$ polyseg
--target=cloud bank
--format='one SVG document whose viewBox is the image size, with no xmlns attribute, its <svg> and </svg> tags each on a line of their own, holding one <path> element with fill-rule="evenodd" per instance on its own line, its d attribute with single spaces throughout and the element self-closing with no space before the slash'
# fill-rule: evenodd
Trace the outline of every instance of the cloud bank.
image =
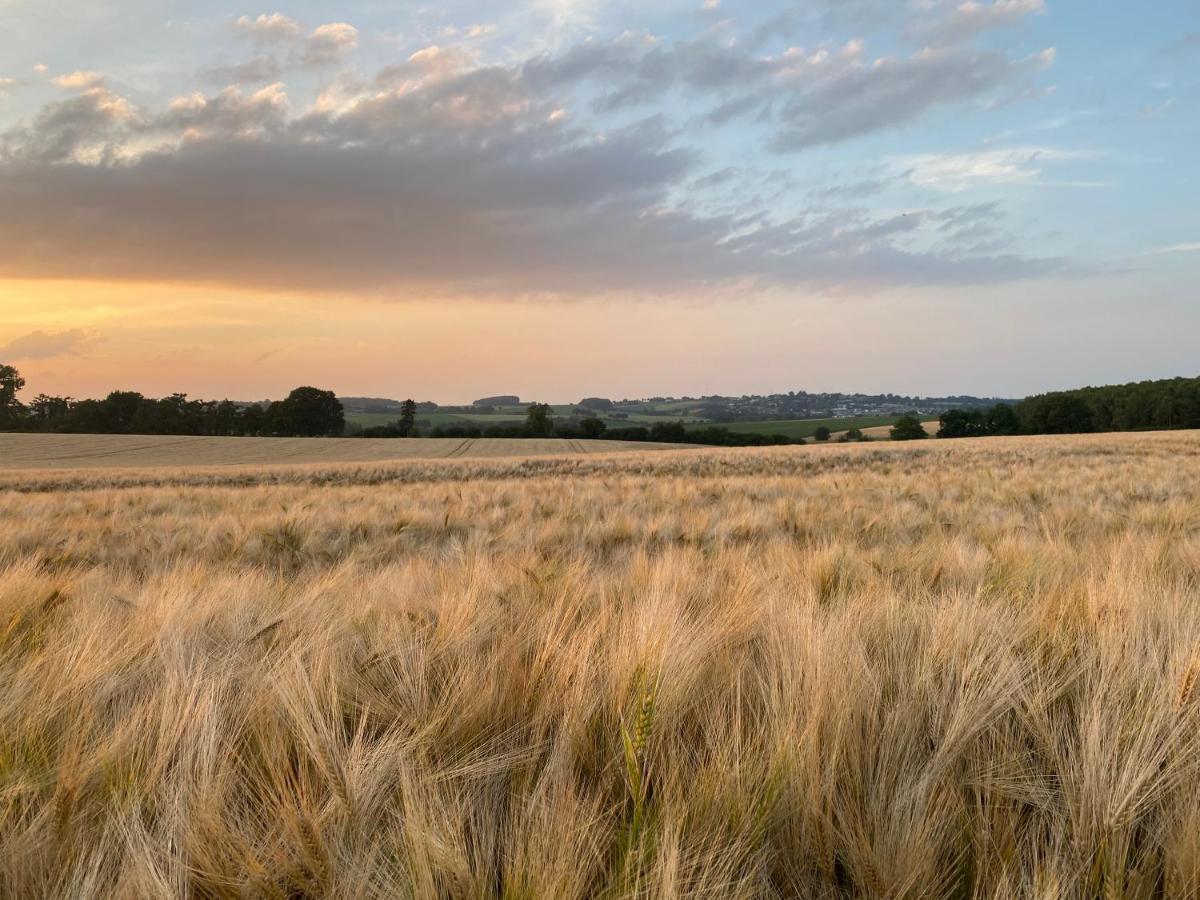
<svg viewBox="0 0 1200 900">
<path fill-rule="evenodd" d="M 100 74 L 84 70 L 54 79 L 66 96 L 44 106 L 33 118 L 0 136 L 0 276 L 208 282 L 276 289 L 371 291 L 400 297 L 413 292 L 587 295 L 676 291 L 718 285 L 831 287 L 984 282 L 1036 276 L 1056 269 L 1060 262 L 1005 253 L 995 234 L 996 214 L 947 230 L 947 218 L 976 215 L 954 206 L 875 215 L 855 206 L 781 209 L 740 194 L 735 179 L 712 178 L 700 148 L 711 130 L 754 125 L 768 150 L 784 158 L 917 122 L 933 109 L 996 102 L 1025 91 L 1054 62 L 1051 50 L 1021 57 L 979 46 L 977 36 L 1042 10 L 1034 0 L 997 0 L 993 4 L 926 5 L 907 29 L 921 41 L 911 50 L 875 56 L 861 39 L 802 50 L 754 30 L 732 37 L 720 31 L 669 44 L 640 33 L 587 41 L 527 59 L 485 62 L 466 44 L 429 47 L 365 77 L 353 69 L 331 72 L 320 95 L 301 105 L 290 98 L 286 75 L 291 70 L 331 71 L 355 54 L 360 32 L 347 22 L 308 27 L 277 12 L 242 16 L 233 25 L 253 43 L 253 56 L 204 75 L 232 82 L 217 92 L 193 91 L 155 109 L 120 93 Z M 929 179 L 965 178 L 987 160 L 917 167 Z M 684 122 L 672 114 L 680 97 L 693 112 Z M 1019 177 L 1029 159 L 1000 164 Z"/>
</svg>

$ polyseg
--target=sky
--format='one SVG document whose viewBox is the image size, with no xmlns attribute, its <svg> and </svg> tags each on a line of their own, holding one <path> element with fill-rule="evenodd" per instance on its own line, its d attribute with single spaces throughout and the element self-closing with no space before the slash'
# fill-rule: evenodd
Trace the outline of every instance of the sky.
<svg viewBox="0 0 1200 900">
<path fill-rule="evenodd" d="M 244 0 L 0 0 L 0 361 L 19 367 L 33 393 L 100 396 L 115 388 L 240 399 L 274 398 L 303 383 L 355 396 L 414 397 L 452 404 L 499 392 L 534 399 L 834 391 L 1011 396 L 1082 385 L 1200 373 L 1200 6 L 1193 0 L 865 0 L 630 2 L 611 0 L 249 3 Z"/>
</svg>

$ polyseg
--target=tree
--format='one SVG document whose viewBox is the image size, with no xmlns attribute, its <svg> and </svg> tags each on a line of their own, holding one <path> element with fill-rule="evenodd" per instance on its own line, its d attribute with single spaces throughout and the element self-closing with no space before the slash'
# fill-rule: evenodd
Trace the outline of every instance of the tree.
<svg viewBox="0 0 1200 900">
<path fill-rule="evenodd" d="M 985 435 L 989 433 L 988 426 L 983 413 L 979 410 L 950 409 L 942 414 L 939 421 L 938 438 L 961 438 Z"/>
<path fill-rule="evenodd" d="M 241 435 L 250 436 L 258 436 L 266 429 L 267 418 L 266 411 L 260 404 L 253 404 L 241 410 L 237 417 L 236 432 Z"/>
<path fill-rule="evenodd" d="M 14 366 L 0 364 L 0 427 L 7 427 L 13 424 L 23 416 L 24 408 L 17 398 L 17 394 L 23 389 L 26 383 Z"/>
<path fill-rule="evenodd" d="M 131 433 L 136 417 L 144 399 L 143 395 L 134 391 L 112 391 L 99 405 L 99 427 L 92 429 L 103 433 Z"/>
<path fill-rule="evenodd" d="M 552 407 L 548 404 L 534 402 L 527 408 L 526 431 L 529 437 L 548 437 L 553 433 Z"/>
<path fill-rule="evenodd" d="M 345 426 L 344 408 L 334 393 L 309 386 L 295 388 L 285 400 L 271 404 L 267 414 L 269 428 L 278 434 L 297 436 L 337 436 L 343 433 Z"/>
<path fill-rule="evenodd" d="M 73 401 L 69 398 L 38 394 L 29 404 L 30 415 L 36 427 L 45 428 L 55 421 L 65 418 L 71 410 Z"/>
<path fill-rule="evenodd" d="M 226 436 L 235 434 L 238 410 L 236 404 L 227 399 L 216 404 L 213 413 L 213 419 L 211 433 Z"/>
<path fill-rule="evenodd" d="M 1024 432 L 1036 434 L 1088 433 L 1094 430 L 1093 412 L 1089 404 L 1078 392 L 1048 394 L 1026 399 L 1020 404 L 1017 414 Z"/>
<path fill-rule="evenodd" d="M 688 442 L 688 431 L 681 422 L 676 421 L 672 422 L 662 422 L 656 423 L 650 428 L 649 439 L 654 442 L 671 443 L 683 443 Z"/>
<path fill-rule="evenodd" d="M 987 433 L 994 435 L 1012 435 L 1017 433 L 1019 429 L 1019 423 L 1016 413 L 1012 407 L 1007 404 L 1001 403 L 990 408 L 986 414 Z"/>
<path fill-rule="evenodd" d="M 928 435 L 918 417 L 914 415 L 906 415 L 899 418 L 890 431 L 890 436 L 893 441 L 901 441 L 925 439 Z"/>
<path fill-rule="evenodd" d="M 404 401 L 401 408 L 401 414 L 398 422 L 400 435 L 403 437 L 411 437 L 415 429 L 415 421 L 417 406 L 414 400 L 410 398 Z"/>
<path fill-rule="evenodd" d="M 825 442 L 829 440 L 831 436 L 831 432 L 829 428 L 825 426 L 821 426 L 816 429 L 813 436 L 816 441 L 821 442 Z"/>
<path fill-rule="evenodd" d="M 600 419 L 596 417 L 589 417 L 583 419 L 579 424 L 580 433 L 583 438 L 590 439 L 598 439 L 603 436 L 606 429 L 606 424 Z"/>
</svg>

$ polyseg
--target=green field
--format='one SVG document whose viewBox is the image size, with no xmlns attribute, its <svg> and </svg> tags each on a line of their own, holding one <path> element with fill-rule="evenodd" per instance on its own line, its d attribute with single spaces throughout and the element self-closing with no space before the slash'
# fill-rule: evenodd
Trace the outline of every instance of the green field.
<svg viewBox="0 0 1200 900">
<path fill-rule="evenodd" d="M 810 438 L 822 426 L 829 428 L 831 432 L 846 431 L 855 428 L 863 429 L 894 424 L 899 416 L 861 416 L 841 418 L 790 420 L 779 420 L 721 423 L 721 426 L 733 432 L 773 435 L 778 434 L 793 438 Z"/>
<path fill-rule="evenodd" d="M 419 412 L 416 417 L 417 423 L 427 423 L 431 426 L 472 423 L 481 426 L 518 423 L 526 421 L 526 412 L 524 408 L 504 407 L 493 413 Z M 631 413 L 623 418 L 617 418 L 607 413 L 598 411 L 593 413 L 610 428 L 640 425 L 648 427 L 659 422 L 681 421 L 687 424 L 703 423 L 702 419 L 662 415 L 650 415 Z M 347 423 L 364 428 L 391 425 L 399 419 L 399 413 L 372 413 L 348 412 L 345 417 Z M 555 418 L 568 419 L 577 407 L 570 405 L 554 405 L 553 412 Z"/>
<path fill-rule="evenodd" d="M 609 414 L 596 412 L 609 428 L 640 426 L 651 427 L 657 423 L 681 422 L 693 429 L 716 425 L 733 432 L 770 435 L 783 435 L 789 438 L 811 438 L 818 428 L 825 426 L 835 433 L 855 428 L 868 428 L 893 424 L 898 416 L 865 416 L 838 418 L 787 420 L 772 420 L 718 423 L 681 415 L 652 415 L 630 411 L 625 418 L 614 418 Z M 452 424 L 474 424 L 481 427 L 524 422 L 526 417 L 524 407 L 502 407 L 494 413 L 468 413 L 428 412 L 418 413 L 417 422 L 433 427 Z M 399 413 L 347 413 L 346 422 L 363 428 L 388 425 L 397 421 Z M 555 418 L 567 419 L 577 407 L 573 405 L 554 405 Z"/>
<path fill-rule="evenodd" d="M 525 414 L 468 414 L 433 412 L 417 413 L 416 419 L 419 423 L 426 422 L 432 426 L 469 423 L 481 425 L 515 423 L 525 421 Z M 346 413 L 346 423 L 366 428 L 394 424 L 399 418 L 399 412 L 395 413 Z"/>
</svg>

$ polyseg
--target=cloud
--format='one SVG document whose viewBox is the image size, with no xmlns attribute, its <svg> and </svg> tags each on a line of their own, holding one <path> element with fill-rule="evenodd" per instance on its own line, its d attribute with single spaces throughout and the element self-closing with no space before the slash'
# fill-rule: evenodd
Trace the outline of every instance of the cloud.
<svg viewBox="0 0 1200 900">
<path fill-rule="evenodd" d="M 113 142 L 127 136 L 137 117 L 136 112 L 126 99 L 114 93 L 100 83 L 69 99 L 49 104 L 40 111 L 30 126 L 17 128 L 0 135 L 0 164 L 31 160 L 49 164 L 71 160 L 96 160 L 117 150 Z"/>
<path fill-rule="evenodd" d="M 286 68 L 306 67 L 317 68 L 338 63 L 358 46 L 359 32 L 354 26 L 343 22 L 334 22 L 318 25 L 301 41 L 302 27 L 298 21 L 278 13 L 260 15 L 255 19 L 243 15 L 233 23 L 236 29 L 254 37 L 259 44 L 271 43 L 291 45 L 282 62 L 274 56 L 261 54 L 249 60 L 206 70 L 205 75 L 212 79 L 228 74 L 230 82 L 242 83 L 269 80 L 277 77 Z"/>
<path fill-rule="evenodd" d="M 983 185 L 1010 184 L 1041 184 L 1042 164 L 1086 159 L 1090 155 L 1086 152 L 1052 147 L 1020 147 L 958 153 L 912 155 L 898 158 L 894 161 L 897 167 L 905 171 L 909 180 L 917 186 L 943 191 L 956 192 Z"/>
<path fill-rule="evenodd" d="M 750 44 L 704 39 L 662 45 L 643 36 L 627 34 L 609 43 L 585 42 L 556 57 L 541 57 L 526 64 L 525 74 L 532 82 L 551 86 L 592 81 L 603 90 L 594 105 L 600 111 L 610 112 L 658 102 L 675 91 L 709 103 L 706 119 L 716 126 L 748 118 L 771 126 L 770 148 L 780 152 L 795 152 L 819 145 L 836 143 L 912 122 L 934 108 L 967 102 L 992 103 L 1025 90 L 1036 76 L 1054 63 L 1053 48 L 1022 58 L 971 47 L 927 47 L 906 56 L 871 57 L 860 39 L 806 51 L 795 47 L 776 55 L 760 55 Z"/>
<path fill-rule="evenodd" d="M 261 14 L 255 18 L 243 15 L 234 22 L 235 29 L 249 35 L 262 42 L 279 42 L 291 40 L 299 36 L 302 30 L 297 21 L 278 12 L 270 14 Z"/>
<path fill-rule="evenodd" d="M 304 60 L 307 65 L 314 66 L 330 65 L 337 62 L 347 53 L 358 47 L 358 30 L 353 26 L 346 23 L 326 23 L 315 28 L 307 39 L 304 51 Z"/>
<path fill-rule="evenodd" d="M 344 72 L 309 106 L 293 110 L 283 83 L 182 94 L 163 108 L 138 108 L 100 82 L 89 82 L 0 139 L 0 276 L 218 283 L 268 289 L 372 292 L 395 297 L 438 292 L 481 295 L 554 294 L 568 296 L 698 290 L 731 284 L 825 288 L 940 283 L 964 284 L 1035 276 L 1060 269 L 1062 262 L 992 251 L 1002 244 L 994 215 L 946 227 L 945 209 L 875 216 L 856 208 L 776 211 L 764 194 L 786 189 L 786 180 L 714 171 L 672 119 L 669 92 L 687 93 L 703 113 L 694 127 L 754 117 L 779 151 L 796 152 L 913 121 L 933 106 L 973 101 L 1031 76 L 1039 64 L 997 52 L 946 47 L 876 60 L 861 43 L 764 55 L 737 41 L 659 42 L 647 35 L 631 34 L 509 64 L 485 65 L 463 47 L 428 47 L 370 77 Z M 324 65 L 357 45 L 356 29 L 332 22 L 295 41 L 286 58 Z M 577 116 L 584 97 L 617 116 Z M 908 167 L 946 184 L 929 159 Z M 260 16 L 243 27 L 279 27 Z M 695 204 L 684 188 L 703 185 Z M 653 99 L 659 104 L 647 114 L 637 108 Z"/>
<path fill-rule="evenodd" d="M 1044 14 L 1046 9 L 1044 0 L 994 0 L 990 3 L 967 0 L 963 2 L 940 3 L 935 0 L 924 0 L 929 12 L 914 23 L 911 30 L 922 39 L 942 44 L 965 42 L 986 31 L 1014 26 L 1030 16 Z"/>
<path fill-rule="evenodd" d="M 99 72 L 78 70 L 71 73 L 53 77 L 52 83 L 61 88 L 72 90 L 85 90 L 99 86 L 104 83 L 104 77 Z"/>
<path fill-rule="evenodd" d="M 1200 242 L 1189 242 L 1158 248 L 1147 252 L 1146 255 L 1162 255 L 1175 254 L 1200 253 Z"/>
<path fill-rule="evenodd" d="M 98 337 L 95 332 L 83 329 L 71 329 L 60 331 L 35 331 L 15 339 L 0 348 L 0 358 L 11 360 L 37 360 L 82 353 L 97 341 Z"/>
<path fill-rule="evenodd" d="M 1052 59 L 1044 54 L 1016 61 L 1002 53 L 953 49 L 924 49 L 908 57 L 887 57 L 866 61 L 857 46 L 849 45 L 838 54 L 798 55 L 790 61 L 783 77 L 793 80 L 776 117 L 781 128 L 771 143 L 778 150 L 797 150 L 819 144 L 830 144 L 913 121 L 933 108 L 983 98 L 1043 71 Z"/>
</svg>

